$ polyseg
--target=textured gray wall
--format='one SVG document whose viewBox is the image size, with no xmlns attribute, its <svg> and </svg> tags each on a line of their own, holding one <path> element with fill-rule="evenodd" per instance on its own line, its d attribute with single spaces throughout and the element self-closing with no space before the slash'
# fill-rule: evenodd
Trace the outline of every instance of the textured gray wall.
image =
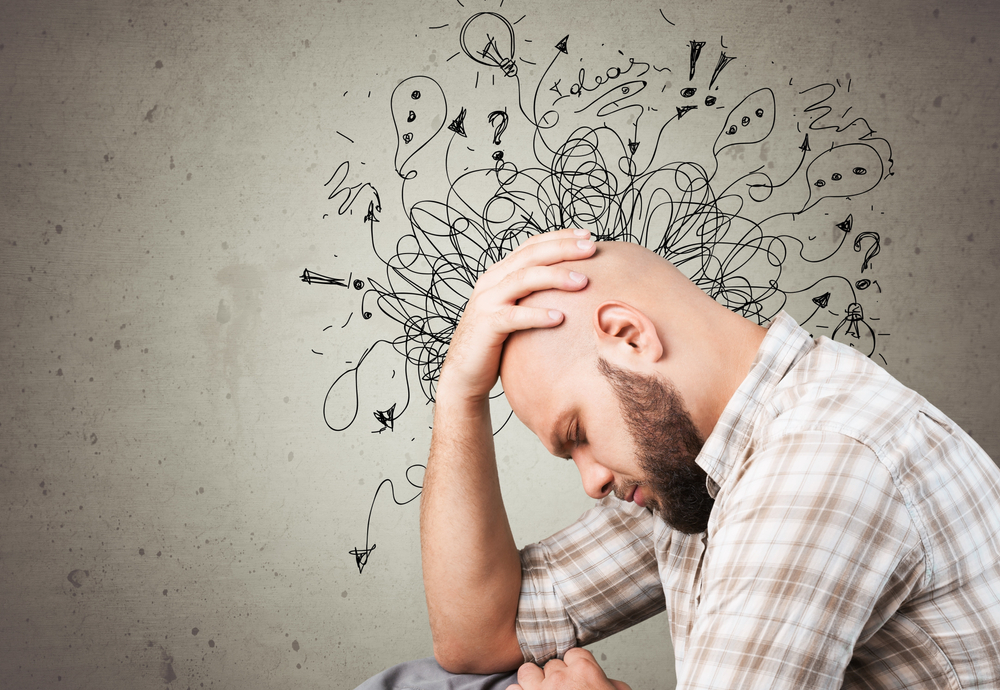
<svg viewBox="0 0 1000 690">
<path fill-rule="evenodd" d="M 728 88 L 740 91 L 840 81 L 842 101 L 892 143 L 895 174 L 859 201 L 826 200 L 814 212 L 839 222 L 848 210 L 883 239 L 878 259 L 880 352 L 891 372 L 926 395 L 1000 459 L 997 191 L 1000 11 L 993 2 L 864 1 L 676 3 L 482 2 L 186 2 L 0 2 L 0 640 L 0 686 L 14 688 L 269 687 L 348 688 L 392 662 L 431 653 L 420 575 L 416 503 L 393 507 L 385 486 L 372 514 L 372 551 L 362 574 L 348 550 L 365 547 L 365 523 L 379 481 L 391 478 L 401 501 L 413 496 L 405 467 L 425 459 L 432 411 L 414 383 L 408 411 L 380 435 L 370 413 L 404 397 L 393 356 L 361 372 L 361 415 L 347 431 L 333 433 L 323 422 L 323 400 L 332 382 L 377 339 L 399 336 L 399 327 L 381 314 L 361 320 L 363 291 L 303 283 L 297 278 L 305 267 L 332 277 L 384 277 L 361 219 L 372 193 L 362 189 L 355 206 L 340 216 L 325 184 L 344 160 L 352 165 L 347 184 L 372 183 L 382 196 L 379 232 L 398 237 L 403 223 L 389 95 L 401 80 L 420 73 L 436 78 L 448 93 L 450 121 L 458 105 L 469 105 L 469 148 L 482 143 L 482 110 L 504 102 L 513 115 L 517 104 L 504 82 L 470 88 L 479 67 L 457 53 L 457 30 L 474 10 L 501 11 L 517 23 L 522 57 L 547 61 L 558 38 L 570 34 L 570 56 L 595 75 L 625 54 L 681 67 L 688 40 L 705 40 L 708 63 L 723 44 L 739 59 L 727 68 Z M 546 536 L 588 505 L 572 466 L 554 461 L 514 422 L 497 437 L 514 533 L 521 543 Z M 667 687 L 674 681 L 663 616 L 596 647 L 611 673 L 641 687 Z M 520 77 L 530 85 L 543 67 L 520 63 Z M 737 155 L 767 160 L 767 150 L 749 147 Z M 520 143 L 512 123 L 507 159 Z"/>
</svg>

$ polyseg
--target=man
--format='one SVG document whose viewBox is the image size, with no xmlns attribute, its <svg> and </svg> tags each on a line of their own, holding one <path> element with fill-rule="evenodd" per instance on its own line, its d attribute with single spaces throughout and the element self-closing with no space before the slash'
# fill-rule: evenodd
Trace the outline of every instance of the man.
<svg viewBox="0 0 1000 690">
<path fill-rule="evenodd" d="M 586 232 L 568 230 L 535 237 L 482 275 L 452 341 L 437 391 L 434 432 L 420 511 L 423 570 L 436 659 L 450 675 L 431 662 L 397 668 L 361 687 L 506 687 L 518 667 L 516 689 L 627 688 L 608 678 L 583 646 L 668 609 L 680 688 L 1000 688 L 1000 471 L 972 439 L 929 403 L 854 350 L 824 338 L 814 340 L 783 312 L 766 330 L 719 306 L 664 260 L 637 245 L 591 242 Z M 493 450 L 488 395 L 499 374 L 512 409 L 554 455 L 572 459 L 597 506 L 554 537 L 517 551 L 504 511 Z"/>
</svg>

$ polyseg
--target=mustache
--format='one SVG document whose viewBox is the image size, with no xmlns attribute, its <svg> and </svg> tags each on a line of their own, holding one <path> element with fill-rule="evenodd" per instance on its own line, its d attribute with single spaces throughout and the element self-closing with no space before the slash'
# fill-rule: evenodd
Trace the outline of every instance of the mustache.
<svg viewBox="0 0 1000 690">
<path fill-rule="evenodd" d="M 625 501 L 632 488 L 641 485 L 638 483 L 631 483 L 622 485 L 615 483 L 612 488 L 614 495 L 620 500 Z"/>
<path fill-rule="evenodd" d="M 642 499 L 647 508 L 652 508 L 658 510 L 662 510 L 659 495 L 648 482 L 629 482 L 622 484 L 615 483 L 612 487 L 612 491 L 617 498 L 622 501 L 626 501 L 630 493 L 636 488 L 642 488 Z"/>
</svg>

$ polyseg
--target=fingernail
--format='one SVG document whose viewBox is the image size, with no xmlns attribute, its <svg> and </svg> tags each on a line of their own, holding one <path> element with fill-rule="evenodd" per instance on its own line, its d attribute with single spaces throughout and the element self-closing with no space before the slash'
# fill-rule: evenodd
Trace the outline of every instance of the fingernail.
<svg viewBox="0 0 1000 690">
<path fill-rule="evenodd" d="M 592 248 L 594 244 L 592 240 L 580 240 L 576 243 L 579 248 L 587 250 Z"/>
<path fill-rule="evenodd" d="M 577 283 L 583 282 L 587 277 L 582 274 L 577 272 L 571 271 L 569 275 L 572 280 Z"/>
<path fill-rule="evenodd" d="M 562 317 L 562 313 L 558 311 L 554 310 L 549 310 L 548 313 L 549 317 L 554 321 L 559 321 Z"/>
<path fill-rule="evenodd" d="M 574 229 L 573 233 L 577 236 L 584 237 L 588 237 L 590 233 L 589 232 L 588 230 L 582 229 Z"/>
</svg>

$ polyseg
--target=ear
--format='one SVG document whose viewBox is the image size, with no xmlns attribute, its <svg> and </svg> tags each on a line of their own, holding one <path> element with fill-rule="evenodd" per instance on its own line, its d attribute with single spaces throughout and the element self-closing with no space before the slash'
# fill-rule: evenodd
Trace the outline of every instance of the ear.
<svg viewBox="0 0 1000 690">
<path fill-rule="evenodd" d="M 617 301 L 605 301 L 594 310 L 593 324 L 598 340 L 598 348 L 607 360 L 623 362 L 640 360 L 649 363 L 658 361 L 664 355 L 664 345 L 651 320 L 641 311 L 625 303 Z"/>
</svg>

